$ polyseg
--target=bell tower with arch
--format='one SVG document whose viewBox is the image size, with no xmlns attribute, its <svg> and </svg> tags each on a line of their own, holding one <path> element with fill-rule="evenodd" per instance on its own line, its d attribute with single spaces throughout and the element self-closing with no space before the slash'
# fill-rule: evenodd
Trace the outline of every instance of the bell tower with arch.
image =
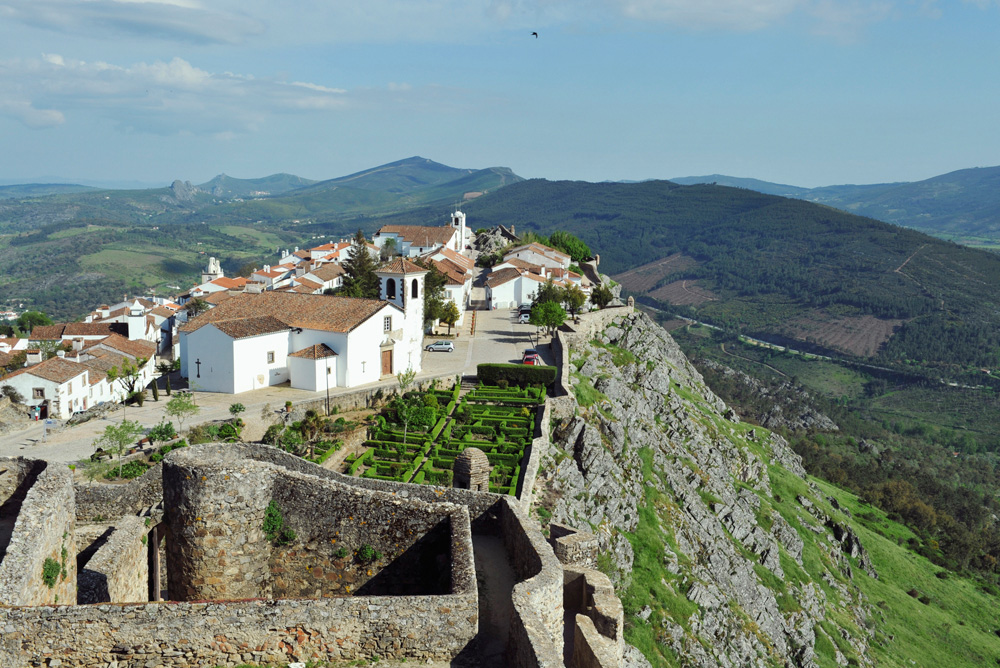
<svg viewBox="0 0 1000 668">
<path fill-rule="evenodd" d="M 421 358 L 424 329 L 424 320 L 425 277 L 429 271 L 402 257 L 398 257 L 375 271 L 380 281 L 380 298 L 396 306 L 401 312 L 392 316 L 394 321 L 398 316 L 400 322 L 392 322 L 390 328 L 385 331 L 386 338 L 382 347 L 390 346 L 393 348 L 393 373 L 398 373 L 411 368 L 417 372 L 421 371 Z"/>
</svg>

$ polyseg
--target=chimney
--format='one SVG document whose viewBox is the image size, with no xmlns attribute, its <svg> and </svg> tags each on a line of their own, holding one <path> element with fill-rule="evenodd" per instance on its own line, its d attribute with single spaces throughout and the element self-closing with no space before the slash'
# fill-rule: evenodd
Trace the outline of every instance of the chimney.
<svg viewBox="0 0 1000 668">
<path fill-rule="evenodd" d="M 56 353 L 57 357 L 60 358 L 65 358 L 66 354 L 65 350 L 59 349 Z"/>
<path fill-rule="evenodd" d="M 31 349 L 26 351 L 26 366 L 33 366 L 39 364 L 43 361 L 43 355 L 40 349 Z"/>
<path fill-rule="evenodd" d="M 73 351 L 81 351 L 84 346 L 84 338 L 74 338 L 71 343 Z"/>
<path fill-rule="evenodd" d="M 100 318 L 104 319 L 108 318 L 110 314 L 110 309 L 108 305 L 101 305 L 100 309 Z"/>
</svg>

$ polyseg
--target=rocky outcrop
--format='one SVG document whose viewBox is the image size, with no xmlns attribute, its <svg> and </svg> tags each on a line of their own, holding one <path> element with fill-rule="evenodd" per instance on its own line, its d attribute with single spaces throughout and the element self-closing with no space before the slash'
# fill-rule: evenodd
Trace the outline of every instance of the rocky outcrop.
<svg viewBox="0 0 1000 668">
<path fill-rule="evenodd" d="M 657 642 L 683 666 L 817 666 L 817 639 L 834 606 L 844 635 L 838 644 L 820 643 L 825 653 L 832 646 L 840 659 L 871 665 L 865 657 L 867 604 L 852 580 L 852 564 L 865 572 L 871 565 L 859 541 L 840 518 L 847 517 L 807 483 L 800 459 L 783 439 L 759 427 L 745 424 L 713 393 L 667 333 L 641 313 L 629 313 L 597 333 L 566 334 L 564 355 L 578 401 L 575 414 L 562 417 L 554 426 L 551 449 L 536 480 L 535 497 L 557 523 L 594 530 L 600 544 L 598 567 L 611 577 L 625 605 L 626 629 L 638 625 L 654 631 Z M 783 490 L 790 486 L 800 489 L 811 510 Z M 652 656 L 644 657 L 654 665 L 671 665 L 664 656 Z M 774 492 L 772 476 L 781 477 L 783 493 Z M 633 652 L 626 652 L 626 663 L 642 665 Z"/>
</svg>

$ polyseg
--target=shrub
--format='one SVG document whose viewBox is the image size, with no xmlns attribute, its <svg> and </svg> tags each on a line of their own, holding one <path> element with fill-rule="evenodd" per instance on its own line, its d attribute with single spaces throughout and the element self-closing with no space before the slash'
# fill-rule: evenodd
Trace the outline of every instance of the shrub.
<svg viewBox="0 0 1000 668">
<path fill-rule="evenodd" d="M 0 386 L 0 394 L 9 398 L 13 403 L 24 404 L 24 398 L 19 391 L 18 391 L 13 387 L 9 385 Z"/>
<path fill-rule="evenodd" d="M 334 553 L 335 558 L 339 559 L 343 559 L 348 556 L 349 552 L 345 547 L 341 546 Z"/>
<path fill-rule="evenodd" d="M 51 558 L 46 558 L 43 564 L 42 573 L 42 579 L 44 583 L 48 588 L 52 589 L 55 585 L 61 570 L 59 562 Z"/>
<path fill-rule="evenodd" d="M 121 468 L 121 479 L 130 479 L 138 477 L 144 474 L 150 467 L 144 462 L 138 460 L 134 460 L 124 464 Z M 107 479 L 113 479 L 118 477 L 119 467 L 113 467 L 103 476 Z"/>
<path fill-rule="evenodd" d="M 295 540 L 296 536 L 294 531 L 284 526 L 284 519 L 279 505 L 272 499 L 269 503 L 265 512 L 265 516 L 262 528 L 266 538 L 275 545 L 286 545 Z"/>
<path fill-rule="evenodd" d="M 553 366 L 535 366 L 512 364 L 480 364 L 477 368 L 477 374 L 480 381 L 486 385 L 499 385 L 498 381 L 505 380 L 510 385 L 515 385 L 519 387 L 527 387 L 533 385 L 551 385 L 557 377 L 557 368 Z"/>
<path fill-rule="evenodd" d="M 363 563 L 370 563 L 378 560 L 382 558 L 382 554 L 376 550 L 370 545 L 366 543 L 361 546 L 356 553 L 359 561 Z"/>
<path fill-rule="evenodd" d="M 284 431 L 284 426 L 281 424 L 274 424 L 267 429 L 261 439 L 261 442 L 270 445 L 277 445 L 282 432 Z"/>
<path fill-rule="evenodd" d="M 151 442 L 172 440 L 171 439 L 176 438 L 177 434 L 172 422 L 162 422 L 152 428 L 151 428 L 147 436 Z"/>
</svg>

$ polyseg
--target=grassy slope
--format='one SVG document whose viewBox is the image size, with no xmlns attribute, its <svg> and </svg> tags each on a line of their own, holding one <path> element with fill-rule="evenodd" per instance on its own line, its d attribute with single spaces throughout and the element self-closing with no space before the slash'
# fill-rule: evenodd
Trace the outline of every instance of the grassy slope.
<svg viewBox="0 0 1000 668">
<path fill-rule="evenodd" d="M 856 658 L 851 647 L 839 637 L 838 628 L 848 628 L 854 636 L 860 633 L 852 616 L 838 606 L 839 593 L 823 580 L 826 573 L 844 584 L 854 583 L 867 598 L 873 612 L 868 622 L 875 633 L 868 656 L 879 666 L 948 666 L 952 668 L 985 666 L 1000 656 L 1000 640 L 994 632 L 1000 625 L 1000 599 L 982 590 L 974 580 L 950 574 L 944 580 L 936 575 L 942 570 L 904 546 L 913 535 L 905 526 L 892 521 L 876 508 L 861 503 L 857 497 L 821 480 L 810 478 L 823 494 L 818 496 L 808 483 L 775 464 L 768 466 L 772 496 L 761 495 L 762 512 L 757 515 L 762 524 L 773 507 L 797 530 L 804 543 L 802 568 L 782 550 L 781 561 L 787 580 L 779 581 L 762 568 L 756 569 L 763 583 L 775 591 L 783 613 L 794 612 L 799 605 L 787 592 L 787 582 L 810 581 L 820 585 L 828 599 L 827 618 L 817 631 L 817 661 L 820 666 L 834 668 L 834 646 L 850 660 Z M 672 575 L 663 568 L 663 545 L 672 543 L 669 527 L 674 498 L 655 489 L 659 482 L 649 453 L 643 453 L 643 474 L 647 482 L 645 506 L 641 508 L 639 527 L 628 536 L 636 555 L 630 587 L 620 594 L 626 611 L 626 638 L 658 666 L 681 666 L 676 656 L 658 640 L 657 620 L 663 615 L 690 631 L 688 619 L 698 608 L 686 598 L 683 576 Z M 819 524 L 796 502 L 799 495 L 806 497 L 837 521 L 850 525 L 866 548 L 880 578 L 872 579 L 853 563 L 853 581 L 846 580 L 830 557 L 825 532 L 817 533 L 806 527 Z M 711 411 L 695 393 L 689 390 L 679 393 L 697 408 L 702 417 L 723 432 L 732 428 L 730 440 L 763 456 L 761 445 L 743 438 L 751 425 L 732 426 Z M 647 604 L 654 610 L 646 623 L 634 615 Z M 834 509 L 826 497 L 834 497 L 854 518 Z"/>
</svg>

